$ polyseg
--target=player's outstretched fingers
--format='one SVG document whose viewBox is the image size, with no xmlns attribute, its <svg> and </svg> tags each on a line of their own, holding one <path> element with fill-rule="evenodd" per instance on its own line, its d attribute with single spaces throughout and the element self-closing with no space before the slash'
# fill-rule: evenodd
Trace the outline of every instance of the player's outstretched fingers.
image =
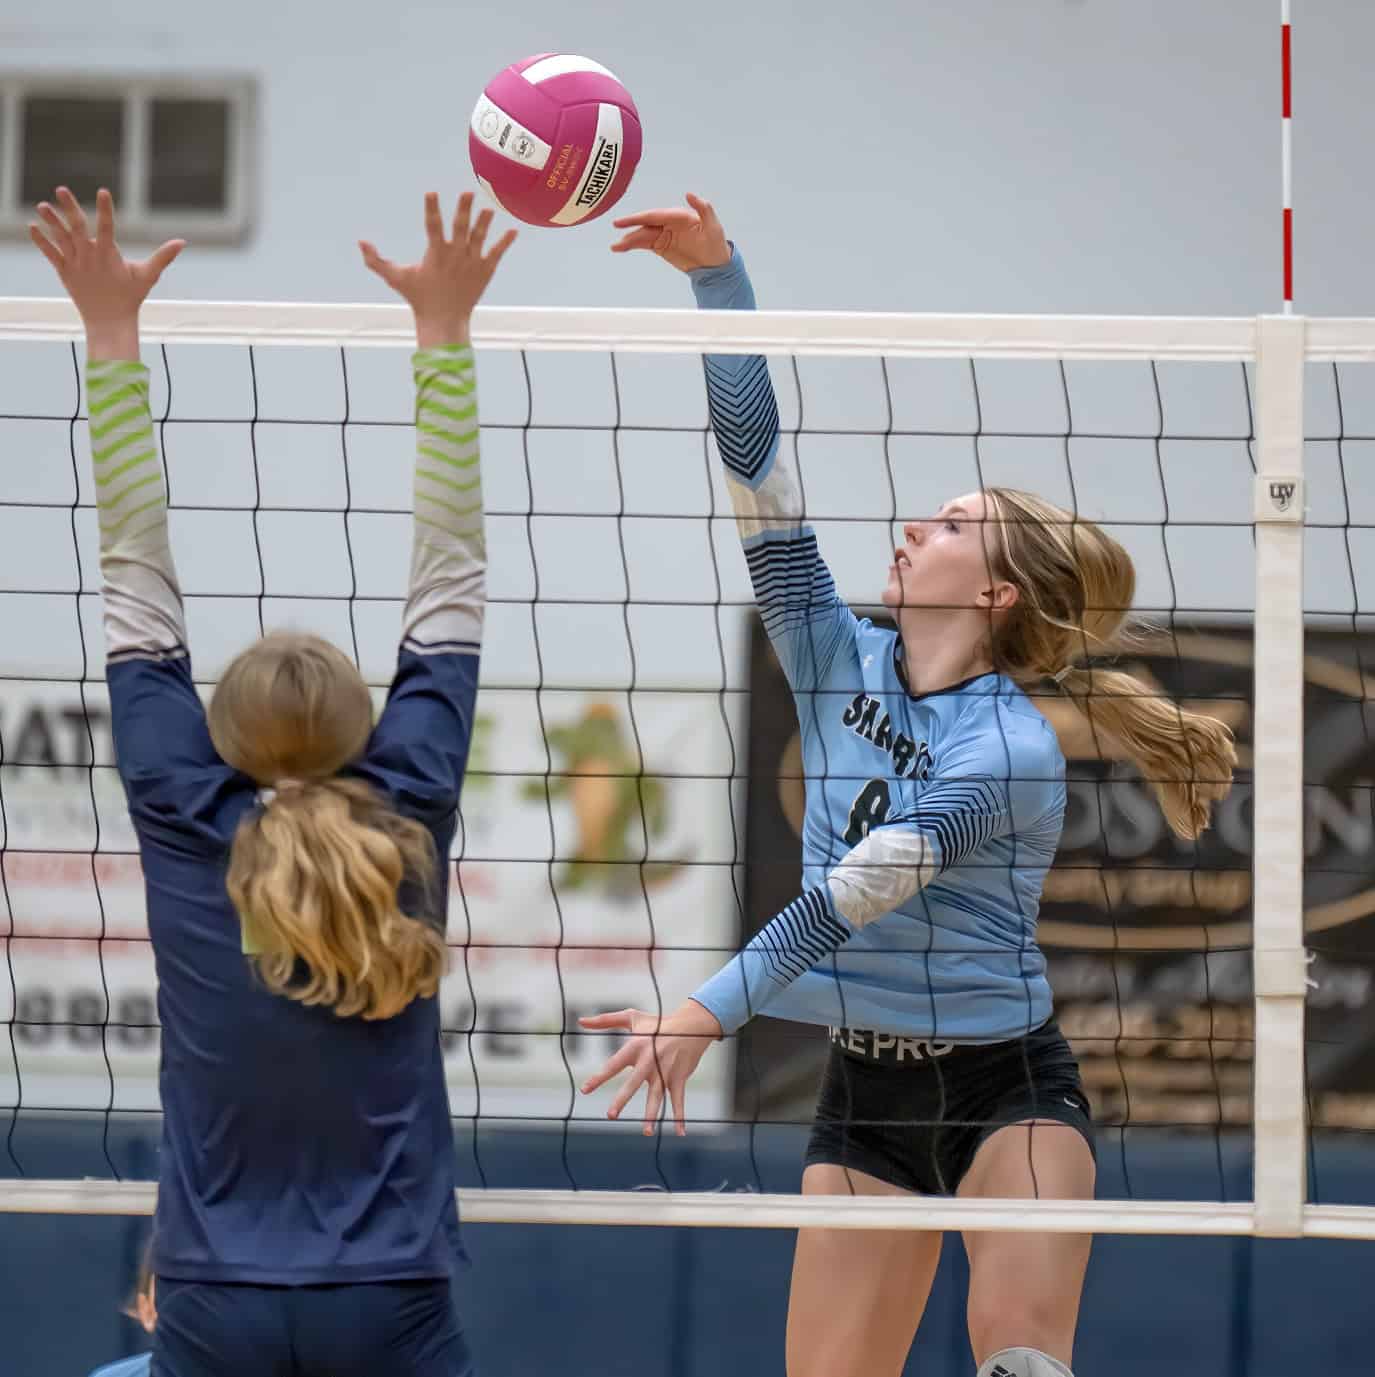
<svg viewBox="0 0 1375 1377">
<path fill-rule="evenodd" d="M 57 192 L 58 201 L 64 216 L 73 233 L 85 240 L 90 238 L 89 228 L 86 216 L 79 202 L 73 193 L 67 187 L 58 187 Z"/>
<path fill-rule="evenodd" d="M 619 1029 L 630 1030 L 634 1019 L 640 1011 L 629 1008 L 617 1011 L 613 1011 L 592 1015 L 581 1016 L 578 1021 L 582 1027 L 592 1030 L 614 1030 Z"/>
<path fill-rule="evenodd" d="M 473 199 L 473 193 L 464 191 L 459 197 L 452 225 L 452 239 L 455 244 L 461 244 L 466 243 L 468 237 Z"/>
<path fill-rule="evenodd" d="M 623 1110 L 639 1089 L 650 1077 L 653 1068 L 642 1058 L 635 1063 L 634 1070 L 622 1086 L 608 1110 L 607 1117 L 611 1119 L 617 1119 Z"/>
<path fill-rule="evenodd" d="M 686 1078 L 676 1076 L 669 1081 L 669 1091 L 673 1116 L 676 1123 L 678 1136 L 686 1136 L 685 1092 L 686 1086 Z"/>
<path fill-rule="evenodd" d="M 611 252 L 622 253 L 640 249 L 653 250 L 663 230 L 661 226 L 650 226 L 633 230 L 611 245 Z"/>
<path fill-rule="evenodd" d="M 649 1078 L 649 1087 L 647 1092 L 643 1122 L 643 1135 L 648 1136 L 653 1134 L 661 1114 L 665 1095 L 664 1078 L 657 1069 Z"/>
<path fill-rule="evenodd" d="M 485 243 L 486 237 L 494 216 L 494 211 L 490 208 L 484 208 L 478 216 L 469 236 L 467 246 L 469 251 L 476 256 L 481 257 Z"/>
<path fill-rule="evenodd" d="M 641 226 L 649 226 L 660 228 L 667 226 L 676 229 L 691 228 L 699 223 L 699 217 L 694 211 L 680 207 L 672 207 L 639 212 L 612 220 L 613 228 L 623 229 Z"/>
<path fill-rule="evenodd" d="M 581 1088 L 582 1093 L 587 1094 L 591 1093 L 613 1078 L 628 1067 L 636 1064 L 640 1050 L 633 1040 L 612 1055 L 603 1065 L 601 1069 L 583 1082 Z"/>
<path fill-rule="evenodd" d="M 31 240 L 44 255 L 60 275 L 64 269 L 65 261 L 61 252 L 36 223 L 29 223 L 28 232 Z"/>
<path fill-rule="evenodd" d="M 46 227 L 47 238 L 58 248 L 65 260 L 70 261 L 75 255 L 78 245 L 66 221 L 49 202 L 41 202 L 37 204 L 36 213 Z"/>
<path fill-rule="evenodd" d="M 397 287 L 399 269 L 395 263 L 381 256 L 373 244 L 366 241 L 358 241 L 365 265 L 385 281 L 389 286 Z"/>
<path fill-rule="evenodd" d="M 686 197 L 686 201 L 699 218 L 704 229 L 719 228 L 720 223 L 713 206 L 707 201 L 689 192 Z"/>
<path fill-rule="evenodd" d="M 99 247 L 106 250 L 113 248 L 115 240 L 113 197 L 107 188 L 100 188 L 97 193 L 96 209 L 97 213 L 97 223 L 96 240 Z"/>
<path fill-rule="evenodd" d="M 513 229 L 508 229 L 488 252 L 484 261 L 493 272 L 497 267 L 507 251 L 517 238 L 517 231 Z"/>
<path fill-rule="evenodd" d="M 428 244 L 432 248 L 443 247 L 444 241 L 443 224 L 437 192 L 427 192 L 424 199 L 424 221 Z"/>
<path fill-rule="evenodd" d="M 138 266 L 138 273 L 151 286 L 156 284 L 166 269 L 179 255 L 186 246 L 186 240 L 172 240 L 164 243 L 143 263 Z M 107 242 L 113 247 L 113 238 Z"/>
</svg>

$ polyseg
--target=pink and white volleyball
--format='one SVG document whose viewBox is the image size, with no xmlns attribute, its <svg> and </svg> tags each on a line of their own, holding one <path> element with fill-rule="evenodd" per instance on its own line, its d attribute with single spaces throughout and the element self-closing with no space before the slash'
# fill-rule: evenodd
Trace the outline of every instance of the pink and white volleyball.
<svg viewBox="0 0 1375 1377">
<path fill-rule="evenodd" d="M 612 72 L 589 58 L 568 54 L 540 54 L 508 67 L 490 81 L 473 111 L 468 145 L 474 173 L 485 190 L 509 214 L 527 223 L 549 227 L 578 225 L 605 213 L 623 196 L 641 156 L 642 138 L 638 113 L 632 98 Z"/>
</svg>

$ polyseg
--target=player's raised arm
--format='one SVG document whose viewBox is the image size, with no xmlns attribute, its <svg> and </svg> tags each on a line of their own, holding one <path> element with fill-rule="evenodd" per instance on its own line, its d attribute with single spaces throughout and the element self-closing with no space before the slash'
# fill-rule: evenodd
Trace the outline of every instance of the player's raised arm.
<svg viewBox="0 0 1375 1377">
<path fill-rule="evenodd" d="M 170 240 L 144 261 L 125 260 L 116 243 L 113 201 L 108 190 L 98 191 L 94 235 L 81 205 L 67 188 L 58 188 L 55 205 L 43 201 L 37 208 L 40 223 L 30 224 L 30 238 L 50 262 L 82 318 L 87 346 L 86 374 L 93 475 L 98 508 L 104 620 L 109 658 L 185 656 L 186 640 L 181 596 L 168 540 L 166 487 L 149 408 L 148 372 L 139 358 L 139 312 L 149 292 L 184 246 L 184 241 Z"/>
<path fill-rule="evenodd" d="M 490 208 L 473 217 L 473 194 L 462 194 L 447 234 L 436 194 L 424 199 L 425 250 L 420 262 L 404 266 L 383 258 L 371 243 L 359 243 L 366 265 L 412 306 L 418 344 L 412 360 L 416 394 L 413 546 L 398 668 L 387 707 L 373 737 L 367 761 L 390 790 L 404 793 L 421 813 L 450 811 L 457 798 L 471 735 L 485 597 L 486 557 L 475 366 L 470 333 L 471 314 L 517 233 L 509 229 L 489 248 L 486 242 L 493 216 Z"/>
<path fill-rule="evenodd" d="M 781 443 L 777 403 L 764 356 L 707 355 L 705 369 L 711 419 L 760 613 L 792 688 L 800 692 L 815 687 L 826 672 L 838 646 L 855 621 L 838 594 L 805 513 L 802 490 L 793 457 Z M 690 194 L 685 207 L 652 210 L 616 219 L 615 226 L 627 231 L 612 251 L 650 250 L 691 277 L 698 305 L 710 309 L 750 310 L 755 307 L 754 293 L 738 250 L 731 244 L 711 204 Z"/>
</svg>

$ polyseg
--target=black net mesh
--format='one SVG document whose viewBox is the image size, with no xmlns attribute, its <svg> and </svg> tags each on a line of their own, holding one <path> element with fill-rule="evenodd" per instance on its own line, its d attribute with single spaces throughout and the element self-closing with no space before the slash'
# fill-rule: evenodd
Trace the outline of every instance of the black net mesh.
<svg viewBox="0 0 1375 1377">
<path fill-rule="evenodd" d="M 579 1014 L 626 1006 L 669 1010 L 799 891 L 802 791 L 794 705 L 757 618 L 707 417 L 700 359 L 628 354 L 482 353 L 479 366 L 491 575 L 480 711 L 463 806 L 449 929 L 455 962 L 440 996 L 453 1111 L 471 1183 L 626 1186 L 593 1134 L 609 1097 L 577 1094 L 609 1043 L 577 1032 Z M 804 359 L 772 360 L 784 438 L 799 463 L 809 514 L 842 595 L 862 613 L 873 608 L 899 523 L 992 483 L 1031 489 L 1106 527 L 1133 555 L 1149 638 L 1123 665 L 1172 695 L 1233 725 L 1243 750 L 1236 788 L 1203 841 L 1177 842 L 1133 767 L 1096 743 L 1066 699 L 1049 688 L 1039 700 L 1069 760 L 1069 813 L 1039 923 L 1062 1025 L 1078 1053 L 1099 1126 L 1103 1194 L 1245 1198 L 1253 1034 L 1249 958 L 1253 404 L 1251 375 L 1239 365 Z M 136 850 L 114 771 L 102 667 L 94 525 L 77 354 L 64 346 L 0 346 L 0 420 L 12 454 L 0 496 L 0 824 L 5 965 L 0 980 L 0 1104 L 8 1121 L 0 1170 L 13 1175 L 145 1175 L 157 1104 L 155 983 Z M 349 649 L 379 692 L 390 678 L 409 547 L 410 387 L 401 358 L 388 351 L 173 346 L 149 355 L 196 675 L 207 687 L 233 651 L 266 627 L 305 626 Z M 1338 1129 L 1366 1127 L 1365 1045 L 1350 1011 L 1368 1007 L 1369 953 L 1353 908 L 1368 876 L 1371 823 L 1362 653 L 1360 447 L 1349 407 L 1313 449 L 1345 493 L 1316 515 L 1337 542 L 1351 591 L 1312 634 L 1333 670 L 1310 680 L 1336 766 L 1318 769 L 1310 724 L 1310 827 L 1349 854 L 1310 848 L 1310 886 L 1322 912 L 1310 1060 L 1315 1120 Z M 690 1090 L 689 1119 L 718 1155 L 704 1165 L 664 1139 L 636 1171 L 645 1184 L 774 1187 L 795 1181 L 797 1133 L 810 1122 L 827 1031 L 762 1018 L 706 1058 Z M 41 1129 L 54 1118 L 88 1125 L 79 1164 L 54 1166 Z M 499 1147 L 535 1129 L 528 1160 Z M 1330 372 L 1334 416 L 1344 380 Z"/>
</svg>

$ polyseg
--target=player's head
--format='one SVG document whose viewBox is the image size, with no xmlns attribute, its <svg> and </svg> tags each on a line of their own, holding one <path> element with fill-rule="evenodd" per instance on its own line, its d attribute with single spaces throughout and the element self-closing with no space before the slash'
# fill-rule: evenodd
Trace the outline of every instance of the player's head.
<svg viewBox="0 0 1375 1377">
<path fill-rule="evenodd" d="M 986 639 L 990 612 L 1000 618 L 1019 596 L 1017 585 L 1001 572 L 1001 553 L 990 525 L 996 518 L 993 492 L 969 493 L 945 503 L 932 518 L 904 522 L 902 544 L 897 548 L 882 599 L 891 608 L 965 622 L 972 640 Z"/>
<path fill-rule="evenodd" d="M 254 940 L 257 967 L 269 989 L 306 1003 L 325 1004 L 342 1016 L 391 1017 L 417 997 L 435 994 L 447 958 L 442 933 L 428 922 L 407 916 L 400 908 L 403 883 L 429 899 L 437 862 L 428 830 L 390 810 L 366 783 L 339 773 L 363 754 L 372 729 L 372 696 L 357 669 L 337 648 L 314 636 L 278 633 L 257 641 L 230 664 L 215 691 L 208 714 L 211 737 L 223 761 L 272 792 L 263 808 L 250 813 L 235 836 L 227 879 L 229 895 Z"/>
<path fill-rule="evenodd" d="M 1098 526 L 1028 492 L 994 486 L 946 503 L 931 521 L 909 523 L 883 599 L 906 616 L 939 613 L 967 625 L 977 620 L 983 661 L 1026 685 L 1053 677 L 1098 731 L 1123 747 L 1151 784 L 1172 829 L 1181 836 L 1196 837 L 1208 824 L 1211 804 L 1228 793 L 1236 757 L 1230 729 L 1213 717 L 1185 711 L 1128 673 L 1086 667 L 1085 660 L 1119 652 L 1135 592 L 1135 570 L 1127 550 Z"/>
<path fill-rule="evenodd" d="M 122 1312 L 135 1320 L 150 1334 L 154 1331 L 156 1323 L 156 1306 L 155 1302 L 156 1284 L 152 1266 L 152 1242 L 150 1238 L 141 1261 L 135 1291 Z"/>
</svg>

